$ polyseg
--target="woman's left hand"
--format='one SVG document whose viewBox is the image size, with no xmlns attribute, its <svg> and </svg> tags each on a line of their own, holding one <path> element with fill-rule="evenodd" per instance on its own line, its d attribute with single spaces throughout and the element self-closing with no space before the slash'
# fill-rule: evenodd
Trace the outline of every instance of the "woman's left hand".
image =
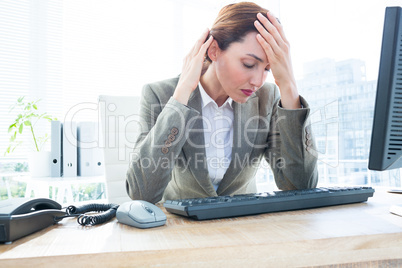
<svg viewBox="0 0 402 268">
<path fill-rule="evenodd" d="M 267 14 L 268 19 L 260 13 L 257 16 L 258 20 L 255 21 L 255 26 L 259 33 L 257 36 L 258 41 L 264 50 L 268 59 L 272 73 L 281 93 L 281 103 L 283 108 L 292 109 L 296 109 L 301 107 L 295 79 L 292 66 L 290 52 L 290 46 L 288 41 L 285 36 L 282 26 L 276 17 L 269 11 Z"/>
</svg>

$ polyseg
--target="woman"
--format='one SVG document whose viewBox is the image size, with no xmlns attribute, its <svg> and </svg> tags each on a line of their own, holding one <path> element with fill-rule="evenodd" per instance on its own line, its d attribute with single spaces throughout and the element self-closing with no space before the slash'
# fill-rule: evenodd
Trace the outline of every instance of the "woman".
<svg viewBox="0 0 402 268">
<path fill-rule="evenodd" d="M 278 188 L 285 190 L 316 187 L 317 181 L 316 158 L 314 154 L 314 144 L 307 121 L 309 111 L 308 104 L 298 93 L 290 59 L 289 46 L 280 23 L 273 14 L 253 3 L 245 2 L 226 6 L 220 12 L 211 30 L 204 32 L 184 61 L 182 72 L 179 77 L 147 85 L 143 88 L 140 114 L 142 129 L 135 146 L 126 181 L 127 192 L 132 199 L 140 199 L 155 203 L 161 200 L 239 194 L 256 192 L 255 175 L 263 156 L 271 166 Z M 272 71 L 276 84 L 264 84 L 268 71 Z"/>
</svg>

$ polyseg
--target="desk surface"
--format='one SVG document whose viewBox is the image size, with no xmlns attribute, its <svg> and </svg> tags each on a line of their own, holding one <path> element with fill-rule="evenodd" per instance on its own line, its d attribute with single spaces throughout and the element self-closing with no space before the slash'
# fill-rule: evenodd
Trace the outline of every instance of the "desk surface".
<svg viewBox="0 0 402 268">
<path fill-rule="evenodd" d="M 74 219 L 64 219 L 58 224 L 9 244 L 0 245 L 0 267 L 24 267 L 53 266 L 57 263 L 57 267 L 108 266 L 139 266 L 200 267 L 213 266 L 226 267 L 230 266 L 239 267 L 249 266 L 260 267 L 308 266 L 342 264 L 381 266 L 402 266 L 402 217 L 389 213 L 389 206 L 397 204 L 402 205 L 402 195 L 385 193 L 378 191 L 365 203 L 296 211 L 273 213 L 243 217 L 203 221 L 196 221 L 167 213 L 168 218 L 166 226 L 143 230 L 121 224 L 115 219 L 102 225 L 91 227 L 80 227 Z"/>
</svg>

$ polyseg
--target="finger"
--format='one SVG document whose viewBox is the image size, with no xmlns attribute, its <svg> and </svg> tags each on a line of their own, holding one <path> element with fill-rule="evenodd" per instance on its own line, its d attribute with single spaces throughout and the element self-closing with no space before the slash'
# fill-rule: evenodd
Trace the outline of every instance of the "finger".
<svg viewBox="0 0 402 268">
<path fill-rule="evenodd" d="M 259 21 L 255 21 L 255 26 L 259 32 L 260 36 L 262 36 L 265 41 L 271 46 L 274 51 L 279 52 L 280 50 L 280 48 L 277 42 L 274 37 L 269 30 L 267 32 L 266 28 L 264 28 Z"/>
<path fill-rule="evenodd" d="M 259 25 L 263 26 L 262 30 L 260 31 L 263 37 L 266 35 L 266 32 L 270 34 L 275 37 L 276 40 L 280 41 L 281 37 L 277 29 L 271 22 L 268 18 L 264 16 L 260 13 L 258 13 L 257 16 L 257 25 Z"/>
<path fill-rule="evenodd" d="M 275 26 L 283 40 L 286 42 L 284 43 L 288 43 L 284 32 L 283 27 L 278 18 L 271 12 L 267 12 L 267 16 L 270 22 Z"/>
<path fill-rule="evenodd" d="M 199 55 L 203 57 L 204 57 L 208 49 L 212 43 L 213 41 L 213 36 L 211 35 L 208 39 L 201 47 L 199 50 L 199 54 L 197 55 Z"/>
<path fill-rule="evenodd" d="M 264 50 L 267 55 L 268 59 L 268 61 L 270 64 L 270 65 L 272 64 L 274 59 L 275 59 L 275 54 L 270 44 L 266 41 L 264 37 L 261 36 L 261 34 L 257 34 L 257 40 L 260 44 Z"/>
<path fill-rule="evenodd" d="M 276 43 L 280 46 L 282 45 L 283 41 L 283 39 L 280 34 L 276 27 L 271 23 L 272 22 L 260 13 L 258 13 L 257 16 L 258 19 L 256 24 L 259 25 L 264 26 L 258 28 L 262 36 L 265 37 L 269 34 L 273 36 Z M 279 24 L 276 19 L 275 16 L 273 20 L 273 21 L 278 24 Z"/>
<path fill-rule="evenodd" d="M 209 33 L 209 29 L 207 28 L 202 34 L 193 47 L 192 52 L 191 50 L 191 55 L 196 55 L 199 51 L 201 47 L 205 41 Z"/>
</svg>

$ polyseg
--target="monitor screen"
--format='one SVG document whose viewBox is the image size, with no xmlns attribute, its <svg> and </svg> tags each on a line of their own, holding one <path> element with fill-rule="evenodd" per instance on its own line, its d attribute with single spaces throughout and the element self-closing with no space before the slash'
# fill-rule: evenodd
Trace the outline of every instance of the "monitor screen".
<svg viewBox="0 0 402 268">
<path fill-rule="evenodd" d="M 401 7 L 387 7 L 385 13 L 380 62 L 375 106 L 370 150 L 369 159 L 369 170 L 388 170 L 402 167 L 402 22 Z"/>
</svg>

